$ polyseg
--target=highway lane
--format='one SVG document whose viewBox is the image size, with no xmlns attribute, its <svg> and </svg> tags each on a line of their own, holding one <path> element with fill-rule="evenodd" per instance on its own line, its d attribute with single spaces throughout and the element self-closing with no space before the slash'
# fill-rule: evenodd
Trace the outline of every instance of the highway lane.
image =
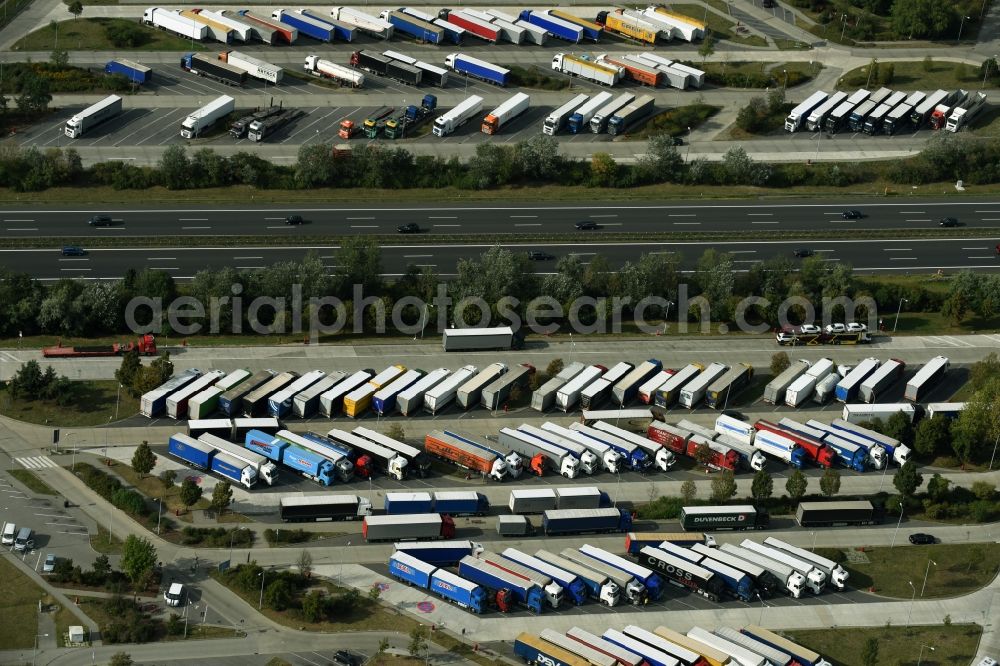
<svg viewBox="0 0 1000 666">
<path fill-rule="evenodd" d="M 573 224 L 587 219 L 602 225 L 600 232 L 649 233 L 675 232 L 790 231 L 843 231 L 882 229 L 937 229 L 940 217 L 956 217 L 965 228 L 1000 228 L 1000 199 L 988 197 L 974 200 L 910 199 L 905 200 L 822 198 L 811 200 L 791 199 L 702 201 L 698 199 L 630 204 L 626 202 L 596 201 L 575 205 L 543 202 L 427 205 L 267 206 L 184 207 L 136 206 L 100 210 L 66 206 L 0 207 L 0 238 L 127 237 L 262 235 L 290 236 L 395 234 L 398 225 L 415 222 L 433 236 L 484 234 L 532 235 L 574 233 Z M 86 222 L 95 212 L 111 215 L 114 224 L 93 229 Z M 298 228 L 284 225 L 284 218 L 292 213 L 302 214 L 307 223 Z M 845 220 L 840 214 L 846 209 L 858 209 L 867 216 L 859 220 Z M 950 230 L 940 229 L 942 238 L 949 238 Z"/>
<path fill-rule="evenodd" d="M 748 271 L 755 263 L 775 257 L 792 257 L 794 249 L 807 247 L 829 262 L 850 262 L 858 271 L 887 273 L 970 269 L 988 271 L 1000 270 L 1000 260 L 992 249 L 997 240 L 990 237 L 951 240 L 927 239 L 804 241 L 767 241 L 763 242 L 723 241 L 677 243 L 656 242 L 564 243 L 512 243 L 500 245 L 515 251 L 543 250 L 557 257 L 576 255 L 586 264 L 597 254 L 605 255 L 613 269 L 646 253 L 677 254 L 683 270 L 693 270 L 699 257 L 709 248 L 731 253 L 737 271 Z M 25 272 L 44 280 L 77 277 L 92 279 L 121 278 L 128 268 L 158 268 L 181 280 L 190 279 L 198 270 L 228 266 L 247 271 L 258 270 L 277 262 L 301 259 L 311 253 L 317 255 L 332 274 L 336 270 L 337 246 L 302 245 L 286 247 L 247 247 L 94 249 L 83 257 L 64 257 L 59 249 L 1 250 L 3 265 L 12 270 Z M 459 259 L 477 256 L 494 245 L 488 244 L 388 245 L 382 247 L 382 264 L 386 276 L 401 275 L 409 265 L 431 268 L 442 277 L 455 276 Z M 533 262 L 534 272 L 541 274 L 554 272 L 555 260 Z M 600 235 L 593 232 L 580 232 L 581 238 L 597 241 Z"/>
</svg>

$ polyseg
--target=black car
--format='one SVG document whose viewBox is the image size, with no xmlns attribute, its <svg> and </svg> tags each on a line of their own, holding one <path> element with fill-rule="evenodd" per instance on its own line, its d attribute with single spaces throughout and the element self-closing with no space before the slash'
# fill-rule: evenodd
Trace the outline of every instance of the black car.
<svg viewBox="0 0 1000 666">
<path fill-rule="evenodd" d="M 939 226 L 944 227 L 955 227 L 959 226 L 959 222 L 956 218 L 950 217 L 946 217 L 939 220 Z"/>
<path fill-rule="evenodd" d="M 62 255 L 70 257 L 79 257 L 86 256 L 87 252 L 79 246 L 70 245 L 62 247 Z"/>
<path fill-rule="evenodd" d="M 575 224 L 575 228 L 578 230 L 595 230 L 599 228 L 596 222 L 590 221 L 582 221 Z"/>
<path fill-rule="evenodd" d="M 547 252 L 541 251 L 530 251 L 527 253 L 529 259 L 535 261 L 547 261 L 554 260 L 556 257 L 552 254 Z"/>
<path fill-rule="evenodd" d="M 397 227 L 397 233 L 419 233 L 421 230 L 418 224 L 414 223 L 408 223 Z"/>
<path fill-rule="evenodd" d="M 797 258 L 805 258 L 813 256 L 815 253 L 813 249 L 807 248 L 798 248 L 793 251 L 793 255 Z"/>
<path fill-rule="evenodd" d="M 334 662 L 341 666 L 354 666 L 355 662 L 354 657 L 351 653 L 345 650 L 338 650 L 334 655 Z"/>
<path fill-rule="evenodd" d="M 305 222 L 301 215 L 290 215 L 285 218 L 285 223 L 288 225 L 301 225 Z"/>
<path fill-rule="evenodd" d="M 848 220 L 853 220 L 862 219 L 864 216 L 862 212 L 858 210 L 852 209 L 841 212 L 843 219 Z"/>
<path fill-rule="evenodd" d="M 930 534 L 922 533 L 914 533 L 909 536 L 909 543 L 916 545 L 927 545 L 936 543 L 936 538 Z"/>
<path fill-rule="evenodd" d="M 94 215 L 88 221 L 89 226 L 109 226 L 112 224 L 112 220 L 109 216 L 103 215 Z"/>
</svg>

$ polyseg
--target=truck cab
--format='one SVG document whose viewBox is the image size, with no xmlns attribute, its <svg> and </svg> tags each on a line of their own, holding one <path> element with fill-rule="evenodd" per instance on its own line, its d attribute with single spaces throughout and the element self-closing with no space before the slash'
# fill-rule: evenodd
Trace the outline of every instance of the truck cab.
<svg viewBox="0 0 1000 666">
<path fill-rule="evenodd" d="M 351 119 L 345 119 L 340 122 L 338 133 L 338 137 L 343 140 L 348 140 L 358 133 L 359 129 Z"/>
</svg>

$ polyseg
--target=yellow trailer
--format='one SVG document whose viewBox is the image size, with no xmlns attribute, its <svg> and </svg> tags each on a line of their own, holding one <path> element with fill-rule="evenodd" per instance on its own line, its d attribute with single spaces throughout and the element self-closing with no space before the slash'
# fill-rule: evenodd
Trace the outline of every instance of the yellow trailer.
<svg viewBox="0 0 1000 666">
<path fill-rule="evenodd" d="M 663 638 L 679 645 L 699 654 L 708 662 L 709 666 L 734 666 L 734 663 L 730 656 L 714 648 L 682 634 L 662 626 L 655 629 L 653 632 Z"/>
<path fill-rule="evenodd" d="M 407 370 L 406 366 L 398 365 L 392 365 L 381 372 L 365 384 L 359 387 L 344 397 L 344 412 L 347 417 L 356 418 L 366 412 L 370 406 L 373 396 L 377 391 L 390 383 Z"/>
<path fill-rule="evenodd" d="M 630 38 L 649 45 L 655 45 L 658 35 L 658 30 L 648 24 L 644 24 L 633 18 L 617 12 L 608 12 L 602 11 L 597 18 L 599 22 L 603 20 L 605 29 L 622 36 Z"/>
</svg>

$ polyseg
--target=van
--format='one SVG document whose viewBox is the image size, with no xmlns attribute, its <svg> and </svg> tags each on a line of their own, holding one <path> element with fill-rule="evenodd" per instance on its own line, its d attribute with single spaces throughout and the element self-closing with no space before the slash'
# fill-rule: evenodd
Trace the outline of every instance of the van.
<svg viewBox="0 0 1000 666">
<path fill-rule="evenodd" d="M 185 594 L 185 589 L 183 584 L 179 583 L 172 583 L 168 589 L 164 593 L 164 600 L 168 606 L 174 606 L 174 607 L 183 605 Z"/>
<path fill-rule="evenodd" d="M 62 255 L 70 257 L 79 257 L 86 256 L 86 251 L 79 246 L 70 245 L 72 246 L 64 246 L 62 249 Z"/>
<path fill-rule="evenodd" d="M 12 545 L 14 541 L 17 529 L 14 523 L 7 522 L 3 525 L 2 538 L 0 538 L 0 542 L 3 545 Z"/>
<path fill-rule="evenodd" d="M 19 552 L 27 551 L 32 549 L 34 545 L 34 542 L 32 538 L 32 530 L 27 527 L 22 527 L 18 532 L 14 542 L 14 549 Z"/>
</svg>

